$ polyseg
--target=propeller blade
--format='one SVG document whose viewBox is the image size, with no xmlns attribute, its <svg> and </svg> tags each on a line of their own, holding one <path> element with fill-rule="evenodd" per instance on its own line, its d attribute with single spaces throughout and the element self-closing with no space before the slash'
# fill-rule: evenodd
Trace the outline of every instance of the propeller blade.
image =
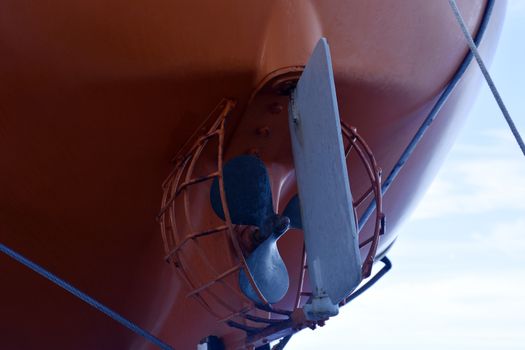
<svg viewBox="0 0 525 350">
<path fill-rule="evenodd" d="M 287 270 L 283 260 L 278 251 L 276 242 L 280 235 L 272 235 L 267 239 L 253 251 L 246 261 L 249 269 L 257 286 L 267 301 L 272 304 L 276 303 L 284 297 L 289 287 L 289 278 Z M 244 270 L 240 270 L 239 279 L 240 288 L 247 297 L 256 303 L 261 303 L 261 301 L 249 282 Z"/>
<path fill-rule="evenodd" d="M 298 229 L 302 229 L 302 225 L 301 212 L 299 196 L 295 195 L 288 203 L 283 213 L 283 215 L 289 218 L 290 220 L 290 226 L 293 228 Z"/>
<path fill-rule="evenodd" d="M 276 242 L 288 229 L 290 225 L 290 219 L 275 214 L 273 207 L 271 188 L 267 171 L 265 165 L 259 158 L 248 155 L 242 155 L 228 161 L 223 168 L 224 189 L 232 223 L 237 224 L 258 226 L 263 235 L 267 237 L 250 255 L 246 260 L 249 269 L 257 286 L 267 301 L 274 304 L 283 298 L 289 288 L 289 276 L 283 260 L 278 251 Z M 211 206 L 220 218 L 225 219 L 220 194 L 218 179 L 215 179 L 212 184 L 210 195 Z M 240 288 L 247 297 L 256 303 L 262 302 L 249 282 L 245 272 L 241 270 L 239 276 Z"/>
<path fill-rule="evenodd" d="M 260 226 L 270 216 L 274 215 L 271 190 L 268 173 L 264 164 L 261 160 L 256 157 L 249 155 L 242 155 L 228 161 L 223 168 L 224 187 L 231 220 L 233 224 Z M 218 180 L 216 177 L 212 184 L 210 195 L 211 205 L 215 212 L 221 219 L 225 220 L 220 194 Z"/>
<path fill-rule="evenodd" d="M 292 95 L 289 107 L 289 122 L 299 195 L 301 200 L 301 221 L 304 233 L 309 276 L 313 292 L 312 298 L 304 308 L 306 316 L 314 321 L 338 314 L 338 304 L 358 286 L 361 280 L 361 258 L 344 151 L 329 48 L 326 39 L 322 38 L 316 46 Z"/>
</svg>

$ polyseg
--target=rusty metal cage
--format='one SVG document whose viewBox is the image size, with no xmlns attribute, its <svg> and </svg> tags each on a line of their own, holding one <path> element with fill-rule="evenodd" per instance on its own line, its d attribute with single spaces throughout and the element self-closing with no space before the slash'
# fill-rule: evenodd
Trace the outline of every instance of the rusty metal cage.
<svg viewBox="0 0 525 350">
<path fill-rule="evenodd" d="M 307 268 L 306 263 L 306 252 L 303 244 L 302 264 L 293 310 L 280 310 L 268 303 L 254 281 L 246 262 L 237 229 L 231 221 L 225 194 L 222 169 L 225 138 L 225 123 L 235 106 L 235 101 L 224 99 L 209 116 L 207 124 L 192 139 L 183 149 L 176 159 L 174 168 L 163 184 L 163 193 L 161 210 L 158 216 L 167 260 L 175 269 L 190 290 L 186 297 L 193 298 L 212 315 L 231 326 L 244 330 L 252 341 L 261 336 L 287 328 L 296 329 L 315 326 L 314 322 L 296 319 L 291 316 L 301 307 L 302 298 L 310 295 L 305 289 L 304 282 Z M 381 172 L 370 149 L 355 128 L 342 123 L 342 129 L 346 158 L 354 149 L 363 164 L 371 184 L 367 191 L 353 202 L 354 210 L 367 201 L 375 200 L 376 208 L 375 225 L 373 235 L 360 243 L 360 248 L 370 243 L 370 248 L 362 266 L 363 278 L 370 276 L 380 236 L 384 227 L 383 222 L 381 186 Z M 204 208 L 192 206 L 191 189 L 206 183 L 210 184 L 214 179 L 218 180 L 221 200 L 226 220 L 214 223 L 209 227 L 200 228 L 193 222 L 196 210 L 205 210 Z M 261 302 L 256 305 L 241 292 L 236 277 L 241 268 L 245 273 L 249 281 Z M 224 267 L 212 258 L 212 245 L 203 242 L 209 237 L 213 237 L 213 244 L 225 248 L 228 262 Z M 196 166 L 202 156 L 206 155 L 208 163 L 214 164 L 204 175 L 196 174 Z M 223 254 L 221 260 L 226 260 Z"/>
</svg>

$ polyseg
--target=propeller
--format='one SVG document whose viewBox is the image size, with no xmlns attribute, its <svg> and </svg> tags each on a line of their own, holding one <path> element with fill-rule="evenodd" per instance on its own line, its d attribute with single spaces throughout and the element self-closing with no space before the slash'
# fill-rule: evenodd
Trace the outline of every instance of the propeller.
<svg viewBox="0 0 525 350">
<path fill-rule="evenodd" d="M 276 213 L 273 207 L 273 202 L 269 177 L 265 165 L 259 158 L 249 155 L 242 155 L 229 160 L 223 168 L 223 177 L 225 194 L 232 224 L 255 226 L 259 228 L 260 236 L 264 240 L 246 259 L 247 265 L 259 290 L 267 301 L 272 304 L 277 302 L 283 298 L 289 288 L 289 277 L 286 267 L 277 247 L 277 240 L 290 228 L 302 228 L 299 201 L 297 196 L 292 198 L 281 215 Z M 221 219 L 225 220 L 224 210 L 222 204 L 218 180 L 216 178 L 212 184 L 210 195 L 211 204 L 214 211 Z M 260 303 L 259 297 L 249 282 L 245 272 L 241 270 L 239 277 L 240 288 L 246 296 L 256 303 Z"/>
<path fill-rule="evenodd" d="M 276 244 L 277 240 L 291 227 L 303 229 L 307 259 L 308 271 L 312 294 L 304 309 L 306 317 L 311 320 L 321 320 L 337 314 L 339 303 L 353 291 L 362 280 L 359 241 L 348 176 L 329 47 L 325 38 L 320 38 L 290 98 L 288 118 L 299 197 L 292 198 L 281 215 L 274 212 L 268 174 L 262 161 L 253 156 L 239 156 L 226 163 L 223 170 L 224 189 L 232 223 L 257 226 L 264 240 L 246 259 L 249 270 L 253 277 L 256 285 L 268 302 L 275 303 L 282 299 L 288 290 L 289 276 Z M 224 219 L 218 181 L 215 179 L 211 189 L 211 204 L 217 215 Z M 244 270 L 239 275 L 240 286 L 245 295 L 257 303 L 259 299 L 249 282 Z"/>
</svg>

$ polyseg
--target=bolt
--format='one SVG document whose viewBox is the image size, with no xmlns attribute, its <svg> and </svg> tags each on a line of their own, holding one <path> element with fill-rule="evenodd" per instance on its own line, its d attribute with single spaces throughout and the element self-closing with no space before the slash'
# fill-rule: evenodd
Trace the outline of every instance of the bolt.
<svg viewBox="0 0 525 350">
<path fill-rule="evenodd" d="M 278 114 L 282 112 L 283 108 L 282 104 L 278 103 L 280 102 L 276 102 L 269 105 L 268 109 L 271 114 Z"/>
<path fill-rule="evenodd" d="M 275 215 L 272 220 L 273 229 L 272 230 L 273 232 L 278 234 L 282 234 L 288 230 L 290 226 L 290 220 L 287 216 L 281 215 Z"/>
<path fill-rule="evenodd" d="M 260 127 L 257 129 L 256 130 L 257 135 L 264 137 L 269 137 L 270 135 L 271 130 L 270 129 L 268 126 L 262 126 L 264 127 Z"/>
<path fill-rule="evenodd" d="M 252 155 L 256 157 L 260 158 L 260 152 L 258 148 L 251 148 L 248 150 L 248 154 Z"/>
</svg>

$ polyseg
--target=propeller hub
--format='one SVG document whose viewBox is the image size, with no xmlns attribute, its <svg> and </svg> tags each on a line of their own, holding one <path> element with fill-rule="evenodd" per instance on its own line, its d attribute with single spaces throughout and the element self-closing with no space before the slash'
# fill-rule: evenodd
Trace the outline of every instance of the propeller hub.
<svg viewBox="0 0 525 350">
<path fill-rule="evenodd" d="M 290 227 L 290 218 L 284 215 L 274 214 L 266 219 L 263 224 L 261 228 L 261 232 L 264 240 L 272 235 L 278 238 L 287 231 Z"/>
<path fill-rule="evenodd" d="M 273 230 L 274 234 L 279 235 L 279 236 L 285 233 L 290 227 L 290 220 L 291 219 L 286 216 L 276 214 L 273 218 Z"/>
<path fill-rule="evenodd" d="M 289 289 L 289 276 L 284 262 L 278 251 L 277 241 L 290 227 L 301 228 L 299 198 L 296 196 L 289 202 L 284 211 L 284 215 L 276 214 L 273 205 L 273 201 L 268 173 L 264 164 L 259 158 L 249 155 L 241 155 L 230 160 L 223 166 L 223 185 L 230 216 L 231 224 L 250 226 L 258 228 L 251 234 L 255 247 L 246 259 L 247 267 L 256 286 L 267 301 L 272 304 L 281 300 Z M 221 195 L 219 180 L 215 178 L 210 191 L 210 199 L 212 207 L 219 218 L 226 220 L 223 204 L 224 199 Z M 256 303 L 261 301 L 244 269 L 239 272 L 239 284 L 241 289 L 246 296 Z"/>
</svg>

